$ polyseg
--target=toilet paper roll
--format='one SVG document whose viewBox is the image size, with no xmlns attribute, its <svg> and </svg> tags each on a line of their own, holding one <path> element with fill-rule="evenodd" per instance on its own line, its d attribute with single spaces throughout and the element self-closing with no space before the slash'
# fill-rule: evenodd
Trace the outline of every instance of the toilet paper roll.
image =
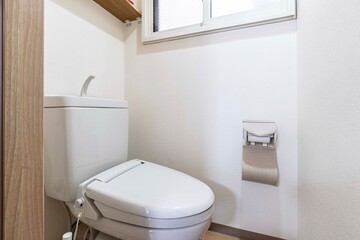
<svg viewBox="0 0 360 240">
<path fill-rule="evenodd" d="M 255 182 L 277 186 L 278 184 L 278 177 L 279 179 L 276 149 L 271 147 L 244 145 L 243 148 L 242 174 L 242 179 L 246 181 L 250 181 Z"/>
</svg>

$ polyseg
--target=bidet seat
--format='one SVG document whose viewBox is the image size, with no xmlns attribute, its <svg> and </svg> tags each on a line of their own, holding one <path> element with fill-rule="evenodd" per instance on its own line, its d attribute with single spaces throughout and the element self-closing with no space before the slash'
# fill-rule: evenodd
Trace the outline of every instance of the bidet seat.
<svg viewBox="0 0 360 240">
<path fill-rule="evenodd" d="M 214 196 L 212 191 L 207 185 L 196 179 L 190 176 L 175 170 L 152 163 L 141 160 L 132 160 L 125 163 L 132 166 L 129 170 L 122 172 L 117 176 L 105 180 L 96 180 L 87 185 L 85 194 L 88 198 L 93 199 L 96 206 L 103 216 L 107 218 L 140 226 L 158 228 L 178 228 L 198 224 L 207 220 L 211 217 L 213 210 Z M 114 171 L 109 168 L 109 172 Z"/>
</svg>

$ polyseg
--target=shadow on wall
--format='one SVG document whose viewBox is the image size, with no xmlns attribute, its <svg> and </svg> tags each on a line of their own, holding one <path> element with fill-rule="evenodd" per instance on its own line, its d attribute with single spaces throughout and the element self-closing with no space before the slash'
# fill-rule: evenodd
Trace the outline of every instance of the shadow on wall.
<svg viewBox="0 0 360 240">
<path fill-rule="evenodd" d="M 213 191 L 215 195 L 216 201 L 215 206 L 216 212 L 213 214 L 219 215 L 223 215 L 220 217 L 223 221 L 228 222 L 234 222 L 235 218 L 235 213 L 234 209 L 240 208 L 241 202 L 236 200 L 236 196 L 234 195 L 233 191 L 222 185 L 216 182 L 212 181 L 208 179 L 200 179 L 205 182 L 206 182 Z"/>
<path fill-rule="evenodd" d="M 95 2 L 91 0 L 45 0 L 45 3 L 50 1 L 73 13 L 87 22 L 105 32 L 117 39 L 124 41 L 124 30 L 123 23 L 119 20 L 113 16 Z"/>
<path fill-rule="evenodd" d="M 68 231 L 69 231 L 68 227 L 70 223 L 68 219 L 67 212 L 64 208 L 65 206 L 62 205 L 61 202 L 51 198 L 47 197 L 45 193 L 45 203 L 44 207 L 45 211 L 44 210 L 45 216 L 45 233 L 44 231 L 45 240 L 51 240 L 60 239 L 63 234 Z"/>
<path fill-rule="evenodd" d="M 259 26 L 221 32 L 219 33 L 213 33 L 195 37 L 191 37 L 183 39 L 167 41 L 159 43 L 147 45 L 143 45 L 141 41 L 138 41 L 137 50 L 137 54 L 141 55 L 144 54 L 150 54 L 158 52 L 164 52 L 174 50 L 184 49 L 191 48 L 203 47 L 207 45 L 219 44 L 229 42 L 247 39 L 268 37 L 272 37 L 275 35 L 281 35 L 291 33 L 295 33 L 297 30 L 296 23 L 295 19 L 289 23 L 289 21 L 276 23 L 272 23 L 271 26 L 267 24 Z M 132 27 L 128 30 L 126 35 L 125 40 L 134 32 L 132 31 L 137 31 L 137 39 L 141 39 L 142 33 L 141 29 L 141 25 L 134 23 Z"/>
</svg>

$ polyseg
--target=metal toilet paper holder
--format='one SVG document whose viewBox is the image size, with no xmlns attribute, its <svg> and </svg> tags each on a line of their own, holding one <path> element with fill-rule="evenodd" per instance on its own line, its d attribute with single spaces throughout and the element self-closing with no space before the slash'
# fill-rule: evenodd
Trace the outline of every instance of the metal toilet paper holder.
<svg viewBox="0 0 360 240">
<path fill-rule="evenodd" d="M 277 140 L 277 129 L 274 121 L 243 121 L 244 136 L 242 170 L 242 179 L 246 181 L 255 182 L 274 186 L 278 186 L 279 177 L 276 146 Z"/>
<path fill-rule="evenodd" d="M 266 147 L 276 148 L 277 132 L 277 130 L 275 122 L 271 121 L 243 121 L 244 139 L 244 145 L 250 145 L 254 146 L 259 145 Z"/>
</svg>

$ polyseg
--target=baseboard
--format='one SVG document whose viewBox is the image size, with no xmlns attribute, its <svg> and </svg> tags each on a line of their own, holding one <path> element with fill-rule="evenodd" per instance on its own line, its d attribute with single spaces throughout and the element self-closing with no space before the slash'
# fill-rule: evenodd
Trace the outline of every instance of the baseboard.
<svg viewBox="0 0 360 240">
<path fill-rule="evenodd" d="M 246 240 L 286 240 L 284 239 L 270 236 L 262 234 L 239 229 L 215 223 L 211 223 L 209 230 L 212 231 L 240 238 Z"/>
</svg>

